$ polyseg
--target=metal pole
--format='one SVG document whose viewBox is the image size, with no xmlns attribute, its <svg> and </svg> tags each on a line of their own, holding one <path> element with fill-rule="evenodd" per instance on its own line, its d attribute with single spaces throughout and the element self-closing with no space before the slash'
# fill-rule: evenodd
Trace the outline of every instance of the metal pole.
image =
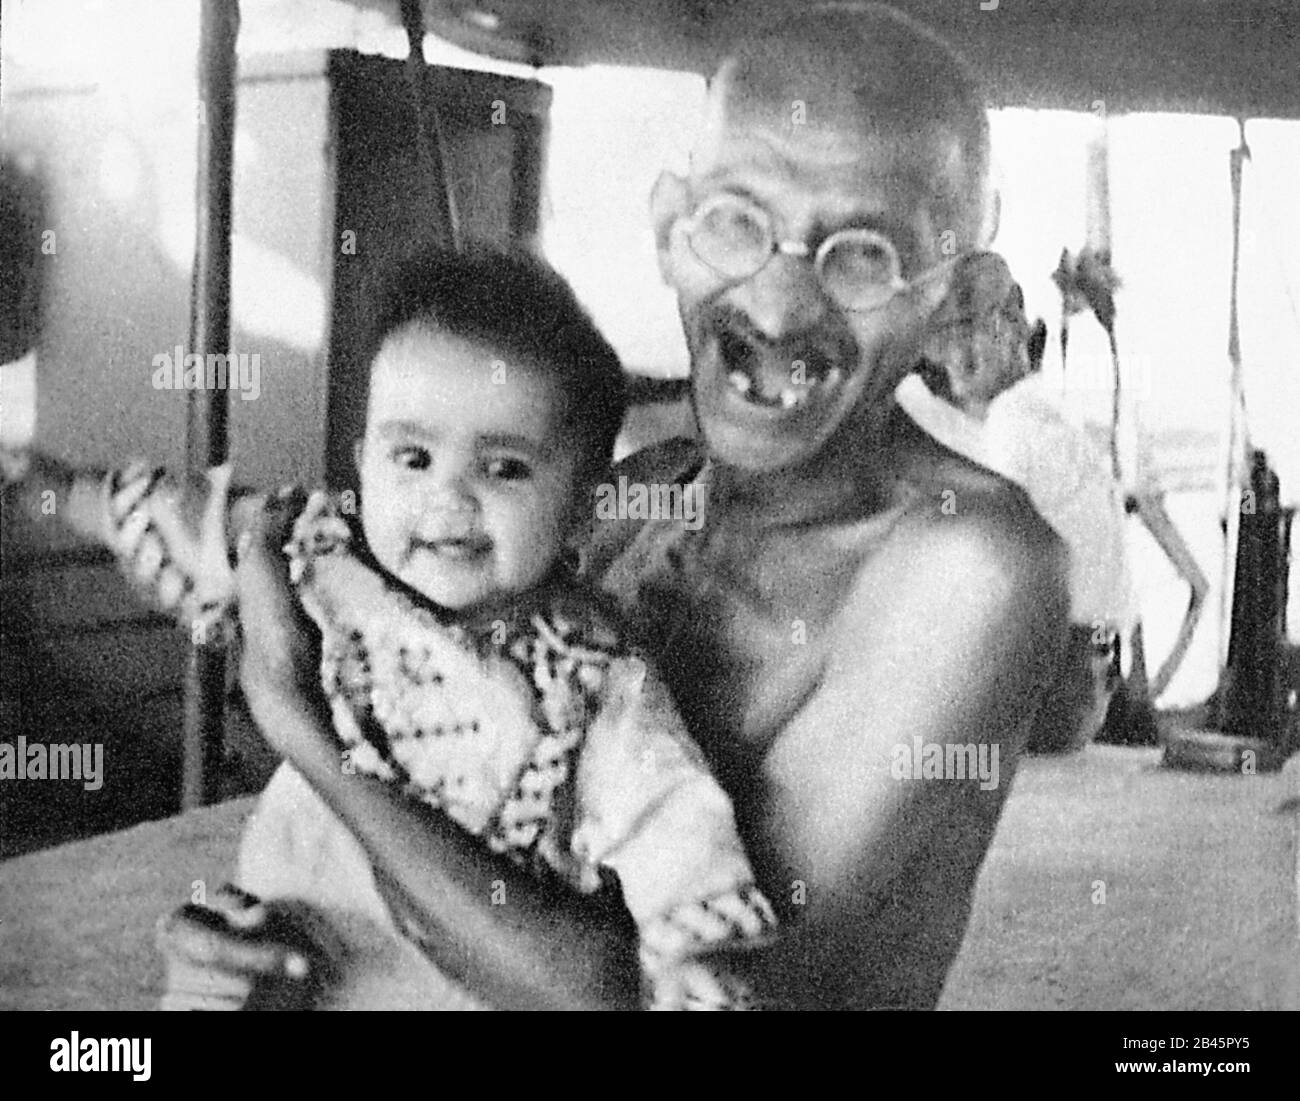
<svg viewBox="0 0 1300 1101">
<path fill-rule="evenodd" d="M 230 306 L 233 149 L 235 118 L 236 45 L 239 23 L 238 0 L 202 0 L 198 87 L 198 139 L 196 193 L 197 229 L 192 281 L 190 349 L 205 365 L 209 355 L 230 353 Z M 182 806 L 186 809 L 209 803 L 217 798 L 224 737 L 224 712 L 226 673 L 226 638 L 192 638 L 184 688 L 184 720 Z M 228 456 L 228 396 L 226 390 L 214 387 L 190 390 L 187 408 L 187 475 L 191 486 L 212 466 L 224 464 Z"/>
</svg>

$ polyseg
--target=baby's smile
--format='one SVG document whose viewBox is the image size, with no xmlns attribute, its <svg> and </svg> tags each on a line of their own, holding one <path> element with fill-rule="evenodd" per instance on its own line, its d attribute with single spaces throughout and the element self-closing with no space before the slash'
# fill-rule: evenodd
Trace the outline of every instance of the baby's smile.
<svg viewBox="0 0 1300 1101">
<path fill-rule="evenodd" d="M 470 612 L 508 595 L 523 593 L 546 579 L 562 554 L 574 513 L 577 462 L 572 450 L 557 445 L 560 404 L 553 387 L 539 371 L 515 368 L 498 375 L 499 355 L 481 343 L 414 326 L 398 332 L 385 345 L 373 365 L 366 437 L 360 460 L 362 528 L 375 559 L 410 588 L 449 611 Z"/>
<path fill-rule="evenodd" d="M 424 553 L 433 555 L 436 559 L 452 563 L 465 564 L 474 564 L 480 562 L 492 553 L 493 541 L 485 534 L 470 534 L 430 539 L 414 537 L 411 542 L 411 554 Z"/>
</svg>

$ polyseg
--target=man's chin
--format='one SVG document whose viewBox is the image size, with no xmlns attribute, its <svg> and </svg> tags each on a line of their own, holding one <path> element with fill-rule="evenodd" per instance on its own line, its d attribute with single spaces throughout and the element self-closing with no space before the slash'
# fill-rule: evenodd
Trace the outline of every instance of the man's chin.
<svg viewBox="0 0 1300 1101">
<path fill-rule="evenodd" d="M 795 469 L 805 464 L 817 453 L 823 441 L 802 439 L 792 440 L 772 438 L 754 433 L 725 418 L 712 418 L 700 416 L 700 427 L 711 458 L 719 464 L 757 474 L 774 473 Z"/>
</svg>

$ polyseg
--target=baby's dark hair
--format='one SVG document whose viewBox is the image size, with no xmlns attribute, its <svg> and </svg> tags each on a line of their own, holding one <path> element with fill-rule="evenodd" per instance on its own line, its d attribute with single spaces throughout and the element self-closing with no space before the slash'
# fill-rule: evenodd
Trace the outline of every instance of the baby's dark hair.
<svg viewBox="0 0 1300 1101">
<path fill-rule="evenodd" d="M 562 276 L 541 259 L 522 251 L 501 251 L 475 247 L 458 254 L 442 248 L 422 248 L 399 261 L 378 283 L 367 313 L 368 326 L 362 352 L 367 374 L 384 343 L 396 331 L 411 325 L 424 325 L 482 344 L 554 383 L 564 397 L 563 424 L 585 454 L 584 474 L 596 474 L 609 466 L 626 408 L 625 379 L 619 359 Z"/>
</svg>

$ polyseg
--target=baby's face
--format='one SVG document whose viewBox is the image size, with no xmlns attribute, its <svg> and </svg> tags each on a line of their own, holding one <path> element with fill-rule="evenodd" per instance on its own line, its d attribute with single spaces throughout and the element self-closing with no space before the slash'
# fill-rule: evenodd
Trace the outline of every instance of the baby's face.
<svg viewBox="0 0 1300 1101">
<path fill-rule="evenodd" d="M 560 556 L 580 514 L 578 449 L 563 434 L 558 394 L 536 369 L 513 362 L 485 345 L 425 327 L 410 326 L 389 336 L 372 367 L 366 433 L 359 447 L 362 526 L 370 548 L 380 565 L 418 592 L 447 609 L 463 611 L 527 590 L 542 580 Z"/>
</svg>

